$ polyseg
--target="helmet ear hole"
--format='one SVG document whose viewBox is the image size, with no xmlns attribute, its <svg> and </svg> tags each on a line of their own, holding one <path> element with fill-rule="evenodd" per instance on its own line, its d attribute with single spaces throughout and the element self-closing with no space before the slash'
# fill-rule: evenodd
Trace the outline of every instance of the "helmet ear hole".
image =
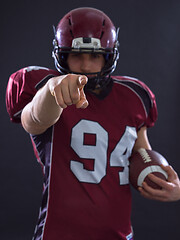
<svg viewBox="0 0 180 240">
<path fill-rule="evenodd" d="M 112 73 L 114 71 L 115 65 L 116 64 L 114 60 L 114 54 L 110 53 L 106 54 L 105 53 L 104 59 L 105 57 L 105 65 L 102 70 L 103 75 L 107 75 Z"/>
<path fill-rule="evenodd" d="M 61 61 L 66 61 L 67 63 L 68 53 L 59 53 L 58 56 L 59 54 L 59 59 L 63 60 Z"/>
<path fill-rule="evenodd" d="M 109 60 L 110 56 L 110 54 L 104 54 L 105 62 L 107 62 Z"/>
<path fill-rule="evenodd" d="M 67 74 L 69 72 L 69 68 L 67 63 L 68 53 L 60 53 L 59 51 L 58 56 L 59 61 L 58 59 L 60 66 L 61 64 L 62 68 L 67 70 Z"/>
</svg>

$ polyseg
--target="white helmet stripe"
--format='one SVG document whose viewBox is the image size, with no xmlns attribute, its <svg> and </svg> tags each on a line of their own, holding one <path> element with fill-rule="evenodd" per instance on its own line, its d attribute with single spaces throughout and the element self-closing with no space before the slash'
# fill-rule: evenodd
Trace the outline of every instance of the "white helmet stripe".
<svg viewBox="0 0 180 240">
<path fill-rule="evenodd" d="M 81 37 L 73 39 L 72 44 L 72 48 L 78 49 L 81 48 L 90 48 L 97 49 L 101 48 L 101 44 L 100 39 L 94 38 L 88 38 Z"/>
</svg>

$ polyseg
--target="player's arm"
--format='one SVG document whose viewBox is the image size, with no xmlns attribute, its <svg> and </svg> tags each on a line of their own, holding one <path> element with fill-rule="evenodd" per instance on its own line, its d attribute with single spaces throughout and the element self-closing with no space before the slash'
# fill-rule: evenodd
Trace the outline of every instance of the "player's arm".
<svg viewBox="0 0 180 240">
<path fill-rule="evenodd" d="M 23 126 L 26 131 L 32 134 L 39 134 L 44 132 L 48 128 L 57 122 L 64 108 L 70 105 L 75 104 L 77 108 L 86 108 L 88 105 L 84 92 L 83 88 L 87 81 L 87 77 L 82 75 L 82 76 L 78 75 L 71 74 L 52 78 L 45 84 L 45 86 L 38 91 L 31 102 L 25 106 L 22 112 L 21 121 Z"/>
<path fill-rule="evenodd" d="M 146 127 L 143 127 L 138 131 L 137 135 L 137 139 L 133 148 L 133 152 L 138 150 L 140 148 L 150 149 L 151 151 L 151 146 L 148 139 L 147 133 L 147 129 Z"/>
<path fill-rule="evenodd" d="M 140 193 L 146 198 L 154 200 L 163 201 L 175 201 L 180 200 L 180 181 L 178 176 L 174 169 L 170 166 L 162 166 L 163 170 L 167 171 L 168 176 L 168 180 L 166 181 L 163 180 L 157 177 L 153 174 L 149 174 L 148 177 L 154 182 L 162 188 L 161 190 L 154 189 L 149 186 L 146 182 L 143 182 L 142 187 L 139 188 Z M 146 127 L 142 127 L 139 131 L 137 135 L 138 135 L 136 142 L 134 146 L 133 151 L 137 151 L 140 148 L 151 149 L 151 148 L 147 135 L 147 131 Z"/>
</svg>

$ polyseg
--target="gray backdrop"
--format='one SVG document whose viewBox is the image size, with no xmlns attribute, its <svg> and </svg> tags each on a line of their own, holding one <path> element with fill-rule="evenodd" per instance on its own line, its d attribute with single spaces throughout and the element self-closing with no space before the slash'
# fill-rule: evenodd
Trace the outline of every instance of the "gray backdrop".
<svg viewBox="0 0 180 240">
<path fill-rule="evenodd" d="M 1 126 L 0 149 L 1 158 L 0 165 L 1 172 L 0 177 L 1 188 L 0 195 L 0 240 L 30 240 L 36 223 L 41 197 L 42 178 L 41 169 L 35 159 L 28 134 L 24 132 L 20 125 L 10 123 L 5 106 L 5 91 L 9 75 L 20 68 L 30 65 L 38 65 L 54 68 L 53 61 L 51 55 L 53 34 L 52 25 L 57 23 L 64 14 L 75 7 L 87 6 L 99 8 L 108 14 L 116 26 L 121 28 L 119 37 L 120 41 L 120 60 L 115 74 L 127 75 L 139 78 L 147 84 L 156 95 L 159 113 L 159 117 L 155 127 L 149 130 L 149 137 L 153 148 L 163 154 L 174 168 L 180 173 L 179 140 L 179 105 L 180 99 L 179 92 L 180 70 L 179 66 L 180 54 L 180 0 L 151 0 L 114 0 L 108 1 L 80 0 L 72 1 L 68 0 L 18 1 L 7 1 L 1 2 L 1 39 L 0 65 L 1 73 L 0 116 Z M 161 203 L 144 199 L 133 189 L 133 208 L 132 219 L 136 240 L 159 240 L 180 239 L 179 217 L 180 213 L 180 202 L 170 203 Z"/>
</svg>

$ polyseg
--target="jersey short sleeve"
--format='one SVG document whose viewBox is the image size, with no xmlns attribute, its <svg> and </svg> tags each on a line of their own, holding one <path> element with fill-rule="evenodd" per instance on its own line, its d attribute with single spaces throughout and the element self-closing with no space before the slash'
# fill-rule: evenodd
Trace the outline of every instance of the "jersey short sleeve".
<svg viewBox="0 0 180 240">
<path fill-rule="evenodd" d="M 31 101 L 39 88 L 43 86 L 47 80 L 54 76 L 56 76 L 60 74 L 56 71 L 50 69 L 37 66 L 28 66 L 30 67 L 23 68 L 16 72 L 11 75 L 7 86 L 6 95 L 6 105 L 11 121 L 18 123 L 20 123 L 21 119 L 20 120 L 21 112 L 26 105 Z"/>
<path fill-rule="evenodd" d="M 145 115 L 144 121 L 142 126 L 151 127 L 153 127 L 157 119 L 158 115 L 157 106 L 155 96 L 153 93 L 145 83 L 135 78 L 133 78 L 125 76 L 116 76 L 112 79 L 116 82 L 125 86 L 135 93 L 140 100 L 142 105 L 144 109 Z"/>
</svg>

